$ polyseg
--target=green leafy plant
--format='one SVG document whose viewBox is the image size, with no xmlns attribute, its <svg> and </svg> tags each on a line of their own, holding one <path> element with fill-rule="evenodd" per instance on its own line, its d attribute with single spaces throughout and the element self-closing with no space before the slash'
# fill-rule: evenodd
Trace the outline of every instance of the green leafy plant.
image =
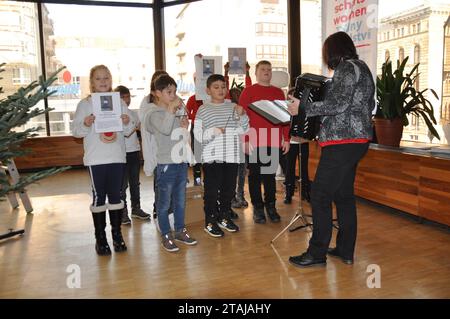
<svg viewBox="0 0 450 319">
<path fill-rule="evenodd" d="M 234 78 L 233 79 L 232 83 L 231 86 L 230 90 L 231 89 L 236 88 L 240 90 L 241 91 L 243 91 L 244 87 L 244 83 L 242 82 L 240 83 L 236 82 Z"/>
<path fill-rule="evenodd" d="M 30 128 L 23 131 L 14 129 L 26 124 L 32 118 L 51 111 L 53 109 L 40 109 L 35 107 L 38 102 L 54 93 L 48 90 L 49 86 L 57 79 L 57 75 L 63 68 L 53 74 L 46 80 L 42 77 L 26 86 L 18 89 L 15 93 L 5 98 L 0 99 L 0 163 L 4 164 L 8 164 L 13 158 L 25 155 L 31 151 L 21 147 L 22 142 L 31 137 L 35 136 L 37 131 L 42 128 Z M 10 185 L 7 174 L 0 172 L 0 200 L 9 192 L 22 190 L 26 186 L 48 176 L 64 171 L 71 167 L 64 167 L 60 168 L 53 168 L 31 174 L 21 177 L 18 183 Z M 0 65 L 0 72 L 4 71 L 5 62 Z M 0 88 L 0 94 L 3 93 L 1 86 Z"/>
<path fill-rule="evenodd" d="M 376 117 L 392 120 L 398 118 L 402 119 L 403 126 L 407 126 L 409 123 L 407 116 L 409 114 L 414 114 L 419 117 L 422 117 L 431 133 L 440 140 L 440 137 L 433 125 L 437 124 L 434 114 L 434 110 L 432 104 L 423 94 L 429 90 L 438 100 L 436 92 L 432 89 L 416 90 L 415 85 L 420 73 L 415 73 L 419 67 L 419 63 L 416 64 L 409 73 L 404 74 L 404 70 L 409 57 L 406 57 L 401 64 L 397 60 L 397 69 L 392 71 L 392 62 L 388 61 L 383 64 L 381 77 L 377 77 L 377 110 Z"/>
</svg>

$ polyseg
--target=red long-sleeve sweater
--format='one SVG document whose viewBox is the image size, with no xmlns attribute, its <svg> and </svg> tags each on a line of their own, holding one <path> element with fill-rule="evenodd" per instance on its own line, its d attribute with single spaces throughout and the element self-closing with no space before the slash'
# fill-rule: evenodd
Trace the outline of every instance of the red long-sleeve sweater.
<svg viewBox="0 0 450 319">
<path fill-rule="evenodd" d="M 250 121 L 250 127 L 256 130 L 257 138 L 256 140 L 250 133 L 246 140 L 250 139 L 250 142 L 253 147 L 262 147 L 266 146 L 271 147 L 282 147 L 282 136 L 285 141 L 289 141 L 289 125 L 277 125 L 273 124 L 262 116 L 250 109 L 249 105 L 253 102 L 261 100 L 285 100 L 284 92 L 279 88 L 272 86 L 264 86 L 257 84 L 253 85 L 245 88 L 241 94 L 239 101 L 239 104 L 245 108 Z M 272 140 L 272 129 L 278 130 L 278 139 Z M 267 134 L 263 133 L 265 128 Z"/>
<path fill-rule="evenodd" d="M 189 120 L 194 121 L 195 119 L 196 114 L 199 108 L 203 103 L 203 101 L 201 100 L 196 100 L 195 98 L 195 94 L 191 96 L 190 96 L 186 104 L 186 107 L 188 112 L 188 116 Z"/>
</svg>

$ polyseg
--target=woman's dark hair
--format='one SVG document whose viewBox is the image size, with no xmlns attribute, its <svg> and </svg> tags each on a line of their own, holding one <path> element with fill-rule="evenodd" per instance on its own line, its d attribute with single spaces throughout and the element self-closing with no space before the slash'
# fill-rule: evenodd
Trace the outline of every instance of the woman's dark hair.
<svg viewBox="0 0 450 319">
<path fill-rule="evenodd" d="M 323 61 L 330 69 L 334 70 L 338 65 L 341 61 L 351 59 L 358 59 L 358 55 L 356 51 L 355 45 L 350 37 L 347 33 L 341 31 L 333 34 L 328 37 L 325 41 L 323 45 L 322 52 Z"/>
</svg>

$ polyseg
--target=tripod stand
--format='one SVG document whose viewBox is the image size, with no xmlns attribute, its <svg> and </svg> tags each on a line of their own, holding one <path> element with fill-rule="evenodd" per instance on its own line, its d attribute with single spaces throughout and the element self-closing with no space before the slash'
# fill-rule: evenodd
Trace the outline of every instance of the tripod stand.
<svg viewBox="0 0 450 319">
<path fill-rule="evenodd" d="M 293 229 L 288 230 L 292 232 L 296 230 L 305 228 L 309 227 L 312 228 L 313 224 L 308 222 L 305 217 L 303 207 L 303 203 L 301 195 L 302 193 L 302 176 L 300 179 L 299 188 L 298 193 L 299 191 L 299 203 L 297 209 L 297 210 L 288 225 L 270 241 L 272 245 L 276 239 L 280 236 L 294 224 L 297 220 L 301 220 L 303 224 Z M 301 170 L 302 166 L 301 165 L 301 158 L 299 158 L 298 163 L 300 177 L 301 175 Z M 300 152 L 301 147 L 299 147 L 299 155 L 302 156 Z M 308 216 L 312 216 L 310 215 L 305 215 Z M 294 175 L 295 177 L 295 173 L 294 171 Z"/>
<path fill-rule="evenodd" d="M 302 181 L 302 177 L 301 176 L 299 185 L 299 202 L 297 210 L 288 225 L 278 234 L 270 241 L 272 245 L 276 239 L 280 236 L 288 229 L 290 233 L 304 228 L 308 228 L 308 227 L 312 229 L 313 225 L 307 221 L 306 217 L 311 217 L 313 215 L 305 214 L 303 208 L 303 203 L 301 194 L 302 194 Z M 293 225 L 297 220 L 301 220 L 303 224 L 293 228 L 289 229 Z M 332 227 L 336 229 L 340 229 L 335 223 L 338 219 L 332 219 Z M 301 157 L 299 159 L 299 172 L 301 172 Z M 303 155 L 299 153 L 300 157 Z"/>
</svg>

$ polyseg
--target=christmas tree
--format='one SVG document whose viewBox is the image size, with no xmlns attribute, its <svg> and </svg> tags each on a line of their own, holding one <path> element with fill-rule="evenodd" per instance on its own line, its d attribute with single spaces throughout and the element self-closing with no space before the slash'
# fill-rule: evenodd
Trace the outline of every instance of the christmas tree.
<svg viewBox="0 0 450 319">
<path fill-rule="evenodd" d="M 11 159 L 27 154 L 31 151 L 21 148 L 21 144 L 27 139 L 37 135 L 36 133 L 40 128 L 31 128 L 21 131 L 17 129 L 26 123 L 32 118 L 47 113 L 53 109 L 40 109 L 35 107 L 38 102 L 52 95 L 55 91 L 49 91 L 49 86 L 57 79 L 57 75 L 63 68 L 52 74 L 46 81 L 41 75 L 38 81 L 34 81 L 25 87 L 19 88 L 17 92 L 12 95 L 0 99 L 0 164 L 7 165 Z M 66 170 L 71 167 L 63 167 L 61 168 L 53 168 L 26 175 L 19 180 L 16 184 L 10 185 L 7 175 L 0 171 L 0 200 L 4 200 L 5 195 L 9 192 L 21 191 L 26 186 L 44 178 Z M 0 72 L 4 71 L 5 62 L 0 65 Z M 0 86 L 0 97 L 3 93 L 3 89 Z"/>
</svg>

